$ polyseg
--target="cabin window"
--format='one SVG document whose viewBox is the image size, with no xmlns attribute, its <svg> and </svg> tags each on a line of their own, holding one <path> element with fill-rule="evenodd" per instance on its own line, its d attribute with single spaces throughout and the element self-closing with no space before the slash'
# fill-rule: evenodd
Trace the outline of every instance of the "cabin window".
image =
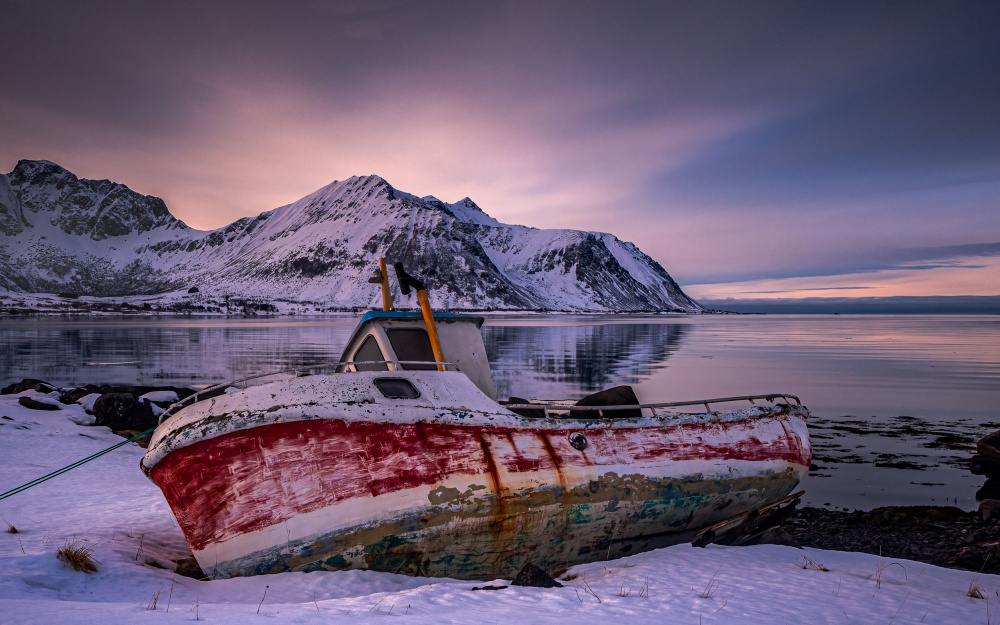
<svg viewBox="0 0 1000 625">
<path fill-rule="evenodd" d="M 355 353 L 352 360 L 359 363 L 364 362 L 373 362 L 384 361 L 385 359 L 374 336 L 369 334 Z M 356 371 L 388 371 L 388 366 L 383 362 L 376 364 L 359 364 L 355 365 Z"/>
<path fill-rule="evenodd" d="M 387 330 L 388 337 L 398 361 L 420 361 L 433 363 L 435 360 L 428 335 L 426 330 L 417 328 L 407 329 L 398 328 Z M 437 370 L 436 364 L 404 364 L 400 366 L 405 370 Z"/>
<path fill-rule="evenodd" d="M 385 397 L 394 399 L 399 398 L 418 398 L 420 395 L 419 391 L 407 380 L 402 378 L 377 378 L 374 382 L 377 387 Z"/>
</svg>

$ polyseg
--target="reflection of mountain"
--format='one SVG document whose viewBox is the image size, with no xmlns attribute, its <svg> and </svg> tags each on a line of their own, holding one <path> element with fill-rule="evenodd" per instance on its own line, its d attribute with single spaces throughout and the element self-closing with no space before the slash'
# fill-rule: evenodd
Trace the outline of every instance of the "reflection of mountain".
<svg viewBox="0 0 1000 625">
<path fill-rule="evenodd" d="M 60 386 L 91 383 L 194 385 L 221 383 L 251 374 L 336 361 L 358 319 L 352 316 L 295 322 L 272 320 L 163 318 L 148 320 L 94 319 L 38 319 L 8 320 L 0 329 L 0 386 L 32 376 Z M 635 383 L 662 369 L 689 329 L 688 324 L 654 323 L 601 324 L 597 325 L 485 326 L 484 337 L 499 394 L 570 399 L 612 385 Z"/>
<path fill-rule="evenodd" d="M 631 323 L 570 326 L 488 326 L 484 328 L 484 337 L 499 395 L 568 398 L 620 384 L 633 384 L 666 366 L 666 361 L 678 348 L 689 328 L 688 324 Z"/>
<path fill-rule="evenodd" d="M 0 335 L 0 380 L 3 384 L 29 377 L 40 378 L 57 385 L 92 383 L 195 385 L 224 382 L 247 375 L 286 368 L 303 367 L 336 360 L 356 321 L 351 319 L 314 322 L 303 324 L 262 323 L 256 321 L 159 319 L 149 322 L 78 320 L 10 321 Z"/>
</svg>

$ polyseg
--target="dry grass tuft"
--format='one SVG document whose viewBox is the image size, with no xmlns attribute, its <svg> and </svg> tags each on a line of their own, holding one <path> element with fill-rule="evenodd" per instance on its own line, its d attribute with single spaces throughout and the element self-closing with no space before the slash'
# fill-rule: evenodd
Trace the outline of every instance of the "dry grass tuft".
<svg viewBox="0 0 1000 625">
<path fill-rule="evenodd" d="M 88 545 L 82 540 L 77 540 L 67 544 L 56 551 L 57 558 L 70 566 L 75 570 L 87 573 L 97 572 L 97 564 L 100 562 L 93 559 L 94 547 Z"/>
<path fill-rule="evenodd" d="M 708 581 L 708 583 L 705 588 L 700 594 L 699 596 L 704 599 L 710 599 L 714 597 L 718 589 L 720 584 L 714 580 L 714 578 Z"/>
<path fill-rule="evenodd" d="M 620 591 L 615 596 L 622 597 L 629 597 L 633 590 L 631 587 L 626 590 L 624 582 L 621 585 Z"/>
<path fill-rule="evenodd" d="M 908 576 L 906 572 L 906 568 L 903 564 L 896 562 L 885 564 L 883 564 L 883 559 L 881 553 L 881 549 L 877 560 L 876 571 L 872 574 L 868 576 L 868 580 L 874 578 L 876 582 L 876 591 L 872 594 L 873 598 L 877 593 L 881 586 L 882 577 L 885 570 L 891 566 L 897 566 L 904 571 L 904 576 L 908 581 Z"/>
<path fill-rule="evenodd" d="M 872 574 L 868 576 L 868 580 L 874 578 L 876 582 L 876 590 L 880 589 L 882 577 L 886 569 L 892 566 L 898 566 L 904 573 L 904 577 L 908 577 L 906 573 L 906 567 L 902 564 L 897 562 L 889 563 L 884 565 L 880 562 L 877 566 L 876 571 Z"/>
<path fill-rule="evenodd" d="M 627 575 L 623 580 L 620 586 L 620 589 L 616 596 L 621 597 L 628 597 L 633 596 L 634 588 L 630 586 L 627 589 L 624 582 L 627 581 Z M 635 596 L 642 598 L 649 598 L 649 581 L 646 577 L 644 584 L 640 586 Z"/>
<path fill-rule="evenodd" d="M 986 599 L 986 588 L 977 582 L 978 578 L 974 578 L 970 583 L 967 593 L 968 597 L 976 599 Z"/>
<path fill-rule="evenodd" d="M 157 608 L 157 603 L 160 596 L 162 592 L 162 588 L 163 584 L 161 583 L 160 589 L 152 594 L 151 598 L 147 604 L 146 609 L 148 611 L 155 611 Z"/>
<path fill-rule="evenodd" d="M 805 569 L 812 569 L 825 572 L 829 572 L 829 569 L 819 562 L 808 557 L 803 555 L 802 558 L 802 562 L 797 564 L 800 568 Z"/>
<path fill-rule="evenodd" d="M 575 589 L 579 589 L 577 591 L 578 600 L 579 598 L 582 604 L 582 598 L 579 597 L 579 590 L 584 590 L 584 592 L 594 597 L 599 603 L 603 603 L 600 597 L 592 590 L 584 575 L 584 577 L 580 578 L 583 586 L 579 586 L 575 584 L 573 585 Z"/>
<path fill-rule="evenodd" d="M 709 599 L 713 598 L 720 585 L 715 579 L 722 568 L 728 560 L 728 556 L 718 568 L 709 580 L 704 589 L 699 596 L 704 599 Z"/>
</svg>

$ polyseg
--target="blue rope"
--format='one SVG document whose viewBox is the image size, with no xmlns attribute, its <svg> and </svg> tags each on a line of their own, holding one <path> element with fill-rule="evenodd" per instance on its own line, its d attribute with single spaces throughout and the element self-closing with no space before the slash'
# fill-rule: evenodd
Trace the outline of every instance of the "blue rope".
<svg viewBox="0 0 1000 625">
<path fill-rule="evenodd" d="M 0 494 L 0 500 L 5 499 L 62 474 L 100 457 L 125 445 L 153 432 L 156 428 L 155 427 L 136 435 L 101 451 L 29 482 L 10 490 Z"/>
</svg>

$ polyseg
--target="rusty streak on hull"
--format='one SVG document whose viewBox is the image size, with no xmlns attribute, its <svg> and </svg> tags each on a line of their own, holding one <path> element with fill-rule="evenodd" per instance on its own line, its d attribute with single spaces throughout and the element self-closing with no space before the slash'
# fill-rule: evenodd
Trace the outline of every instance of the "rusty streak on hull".
<svg viewBox="0 0 1000 625">
<path fill-rule="evenodd" d="M 163 491 L 202 568 L 215 578 L 295 570 L 360 568 L 471 579 L 510 578 L 527 559 L 555 573 L 580 562 L 635 553 L 688 540 L 696 530 L 790 494 L 811 463 L 804 408 L 785 406 L 755 418 L 629 424 L 566 419 L 519 427 L 493 425 L 475 418 L 460 424 L 422 420 L 406 423 L 332 415 L 235 429 L 173 449 L 148 470 Z M 583 432 L 588 443 L 584 451 L 573 448 L 568 435 Z"/>
</svg>

